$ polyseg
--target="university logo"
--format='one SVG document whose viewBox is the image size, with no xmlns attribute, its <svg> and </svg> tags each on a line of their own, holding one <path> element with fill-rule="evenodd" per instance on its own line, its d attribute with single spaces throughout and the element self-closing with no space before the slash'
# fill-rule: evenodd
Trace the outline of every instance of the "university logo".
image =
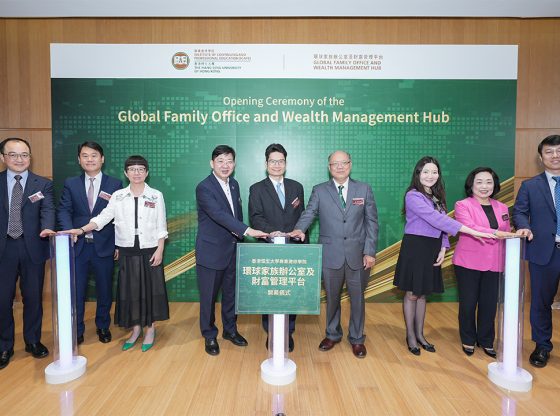
<svg viewBox="0 0 560 416">
<path fill-rule="evenodd" d="M 182 70 L 186 69 L 189 65 L 190 61 L 189 57 L 186 53 L 182 52 L 178 52 L 173 55 L 172 60 L 172 64 L 174 68 L 178 70 Z"/>
</svg>

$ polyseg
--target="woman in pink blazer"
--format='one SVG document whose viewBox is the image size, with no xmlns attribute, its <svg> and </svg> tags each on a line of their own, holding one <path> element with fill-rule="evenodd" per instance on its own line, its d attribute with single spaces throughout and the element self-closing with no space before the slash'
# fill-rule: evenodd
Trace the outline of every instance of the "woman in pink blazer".
<svg viewBox="0 0 560 416">
<path fill-rule="evenodd" d="M 475 345 L 481 346 L 486 354 L 496 358 L 496 352 L 493 347 L 495 332 L 494 324 L 497 302 L 499 274 L 504 269 L 504 241 L 499 239 L 494 240 L 488 239 L 481 240 L 466 234 L 460 234 L 453 258 L 459 291 L 459 328 L 463 351 L 469 356 L 474 353 Z M 508 237 L 512 236 L 507 205 L 491 198 L 501 190 L 498 176 L 491 168 L 480 167 L 473 170 L 468 176 L 465 183 L 465 190 L 468 197 L 455 203 L 455 216 L 456 220 L 469 227 L 481 232 L 492 233 L 499 237 Z"/>
</svg>

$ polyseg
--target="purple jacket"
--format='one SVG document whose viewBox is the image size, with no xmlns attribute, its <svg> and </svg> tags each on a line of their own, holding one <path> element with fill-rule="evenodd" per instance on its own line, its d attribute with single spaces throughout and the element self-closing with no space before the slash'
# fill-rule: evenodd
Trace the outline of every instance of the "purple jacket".
<svg viewBox="0 0 560 416">
<path fill-rule="evenodd" d="M 409 234 L 438 238 L 443 231 L 443 242 L 442 247 L 450 248 L 447 234 L 456 235 L 462 226 L 462 224 L 435 209 L 433 202 L 424 195 L 416 190 L 411 190 L 406 193 L 405 199 L 406 209 L 406 221 L 404 233 Z"/>
</svg>

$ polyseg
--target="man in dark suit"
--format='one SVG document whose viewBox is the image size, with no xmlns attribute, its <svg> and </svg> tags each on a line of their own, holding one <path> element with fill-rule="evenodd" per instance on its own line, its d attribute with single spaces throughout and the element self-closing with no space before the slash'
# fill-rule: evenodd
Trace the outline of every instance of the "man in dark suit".
<svg viewBox="0 0 560 416">
<path fill-rule="evenodd" d="M 118 255 L 115 245 L 114 225 L 110 224 L 99 231 L 94 231 L 79 237 L 75 245 L 76 304 L 77 314 L 77 340 L 78 344 L 84 343 L 84 313 L 89 272 L 93 271 L 95 278 L 97 307 L 95 320 L 99 341 L 105 343 L 111 342 L 112 337 L 109 327 L 111 322 L 110 313 L 112 302 L 112 289 L 114 262 Z M 122 188 L 122 182 L 118 179 L 103 174 L 101 170 L 104 162 L 104 154 L 103 149 L 97 142 L 87 141 L 78 146 L 78 162 L 84 172 L 79 176 L 66 179 L 58 210 L 58 221 L 61 229 L 66 230 L 76 228 L 88 223 L 90 219 L 96 216 L 106 207 L 111 196 L 115 191 Z"/>
<path fill-rule="evenodd" d="M 205 351 L 211 355 L 219 355 L 219 345 L 217 341 L 218 330 L 215 324 L 215 302 L 219 289 L 222 288 L 222 311 L 223 337 L 239 347 L 248 345 L 247 341 L 237 330 L 235 308 L 236 244 L 245 234 L 256 238 L 268 236 L 264 232 L 250 228 L 242 222 L 243 218 L 239 185 L 235 179 L 231 177 L 235 167 L 235 150 L 229 146 L 221 144 L 213 150 L 210 164 L 213 172 L 196 187 L 196 195 L 198 215 L 198 231 L 196 239 L 196 266 L 200 296 L 200 326 L 202 335 L 205 339 Z"/>
<path fill-rule="evenodd" d="M 265 166 L 268 174 L 267 178 L 250 186 L 249 205 L 249 213 L 251 226 L 273 235 L 291 232 L 304 209 L 304 193 L 303 186 L 298 182 L 285 178 L 287 152 L 281 144 L 270 144 L 265 151 Z M 294 347 L 293 334 L 295 330 L 296 315 L 291 314 L 289 318 L 289 352 L 293 351 Z M 264 329 L 268 334 L 268 315 L 262 315 L 262 324 Z"/>
<path fill-rule="evenodd" d="M 377 212 L 375 202 L 371 188 L 368 184 L 349 179 L 352 163 L 350 155 L 343 151 L 336 151 L 329 156 L 328 163 L 332 179 L 314 187 L 308 205 L 291 234 L 301 239 L 305 237 L 303 231 L 307 230 L 315 218 L 319 216 L 320 235 L 319 241 L 323 246 L 323 281 L 327 298 L 326 319 L 327 317 L 326 336 L 319 345 L 320 351 L 328 351 L 341 340 L 343 334 L 340 322 L 340 300 L 342 287 L 345 281 L 350 299 L 351 309 L 348 339 L 352 347 L 353 354 L 359 358 L 364 358 L 367 352 L 364 342 L 365 303 L 364 292 L 369 277 L 370 269 L 374 265 L 378 233 Z"/>
<path fill-rule="evenodd" d="M 535 349 L 530 356 L 529 363 L 536 367 L 543 367 L 547 364 L 553 345 L 551 341 L 552 335 L 552 315 L 551 306 L 558 288 L 560 273 L 560 135 L 551 135 L 542 140 L 538 147 L 539 158 L 544 167 L 544 172 L 530 179 L 523 182 L 519 190 L 513 210 L 513 222 L 518 231 L 527 238 L 525 258 L 529 263 L 531 286 L 531 297 L 530 318 L 532 333 L 532 339 L 536 344 Z"/>
<path fill-rule="evenodd" d="M 23 333 L 25 344 L 25 351 L 31 353 L 34 358 L 45 358 L 49 353 L 48 349 L 40 342 L 43 316 L 42 301 L 45 262 L 49 257 L 49 243 L 47 237 L 52 234 L 55 227 L 55 212 L 52 181 L 34 174 L 29 169 L 31 158 L 31 150 L 28 141 L 18 138 L 6 138 L 0 145 L 0 158 L 8 169 L 0 172 L 0 197 L 2 201 L 0 211 L 0 280 L 1 284 L 0 297 L 0 369 L 7 366 L 13 354 L 15 328 L 13 314 L 13 304 L 18 274 L 20 278 L 20 287 L 23 300 Z"/>
</svg>

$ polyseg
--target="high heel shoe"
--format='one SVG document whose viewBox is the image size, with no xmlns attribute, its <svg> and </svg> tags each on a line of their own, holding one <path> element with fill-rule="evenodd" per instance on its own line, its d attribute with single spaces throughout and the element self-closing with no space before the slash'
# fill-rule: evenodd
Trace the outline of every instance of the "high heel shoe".
<svg viewBox="0 0 560 416">
<path fill-rule="evenodd" d="M 431 344 L 426 341 L 426 344 L 423 344 L 418 338 L 417 341 L 421 346 L 423 349 L 429 352 L 436 352 L 435 346 L 432 344 Z"/>
<path fill-rule="evenodd" d="M 470 346 L 468 345 L 462 344 L 462 349 L 464 353 L 468 356 L 472 356 L 474 353 L 475 348 L 474 346 Z"/>
<path fill-rule="evenodd" d="M 154 344 L 155 342 L 156 332 L 154 328 L 154 337 L 152 343 L 147 344 L 143 343 L 141 348 L 142 352 L 145 352 L 149 350 Z"/>
<path fill-rule="evenodd" d="M 482 347 L 485 354 L 491 357 L 492 358 L 496 358 L 497 354 L 493 347 Z M 477 346 L 481 347 L 479 343 L 477 341 Z"/>
<path fill-rule="evenodd" d="M 419 347 L 410 347 L 410 344 L 409 346 L 408 341 L 406 337 L 405 340 L 405 341 L 407 345 L 409 351 L 413 354 L 417 356 L 418 356 L 422 353 L 421 352 Z"/>
<path fill-rule="evenodd" d="M 130 349 L 135 345 L 137 341 L 142 335 L 142 331 L 141 331 L 134 341 L 130 342 L 128 340 L 126 341 L 125 342 L 122 347 L 122 351 L 126 351 Z"/>
</svg>

